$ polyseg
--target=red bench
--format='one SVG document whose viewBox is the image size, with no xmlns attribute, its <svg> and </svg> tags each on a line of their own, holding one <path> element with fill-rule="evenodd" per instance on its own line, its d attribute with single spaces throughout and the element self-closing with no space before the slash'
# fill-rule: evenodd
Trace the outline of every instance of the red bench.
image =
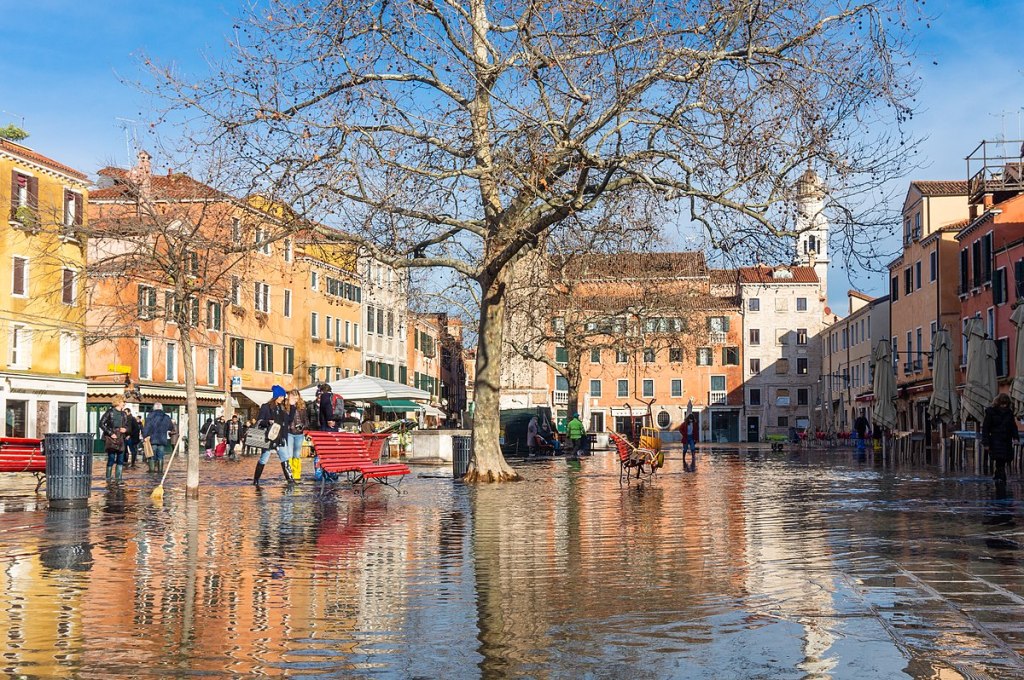
<svg viewBox="0 0 1024 680">
<path fill-rule="evenodd" d="M 323 473 L 338 474 L 344 473 L 352 484 L 361 486 L 361 493 L 365 493 L 367 481 L 375 481 L 381 484 L 391 486 L 397 490 L 398 485 L 411 470 L 404 464 L 376 464 L 372 461 L 366 441 L 360 434 L 337 432 L 307 432 L 318 458 L 318 465 Z M 321 474 L 321 486 L 326 484 L 328 474 Z M 397 483 L 391 484 L 391 478 L 397 478 Z"/>
<path fill-rule="evenodd" d="M 390 439 L 390 433 L 362 433 L 361 436 L 367 444 L 368 454 L 373 462 L 379 462 L 386 442 Z"/>
<path fill-rule="evenodd" d="M 29 472 L 35 474 L 37 481 L 36 491 L 37 492 L 45 479 L 46 465 L 41 439 L 25 438 L 1 437 L 0 442 L 0 472 Z"/>
</svg>

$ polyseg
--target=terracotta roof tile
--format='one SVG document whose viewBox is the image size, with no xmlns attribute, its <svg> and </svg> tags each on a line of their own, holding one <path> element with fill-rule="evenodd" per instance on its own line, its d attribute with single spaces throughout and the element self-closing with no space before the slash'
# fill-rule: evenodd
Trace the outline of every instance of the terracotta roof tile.
<svg viewBox="0 0 1024 680">
<path fill-rule="evenodd" d="M 959 180 L 944 180 L 940 181 L 930 180 L 915 180 L 910 183 L 920 191 L 923 196 L 952 196 L 967 195 L 968 191 L 967 182 Z"/>
<path fill-rule="evenodd" d="M 184 174 L 177 173 L 164 175 L 152 175 L 150 180 L 154 198 L 158 199 L 183 200 L 217 199 L 234 200 L 231 196 L 219 191 Z M 131 199 L 135 192 L 128 178 L 128 171 L 121 168 L 105 167 L 98 171 L 97 175 L 114 181 L 113 186 L 103 186 L 90 192 L 90 200 L 108 200 Z"/>
<path fill-rule="evenodd" d="M 708 273 L 704 254 L 696 251 L 683 251 L 681 252 L 666 252 L 591 254 L 571 259 L 569 267 L 572 274 L 583 279 L 629 279 L 642 278 L 647 279 L 697 277 L 706 277 Z"/>
<path fill-rule="evenodd" d="M 779 284 L 794 283 L 799 284 L 818 283 L 819 279 L 813 267 L 806 266 L 780 267 L 756 266 L 758 267 L 744 267 L 739 269 L 740 282 L 747 284 Z M 785 276 L 785 272 L 789 272 L 793 275 L 789 277 Z"/>
<path fill-rule="evenodd" d="M 87 180 L 87 175 L 66 165 L 41 154 L 29 148 L 6 139 L 0 138 L 0 150 L 1 150 L 26 160 L 57 171 L 81 180 Z"/>
<path fill-rule="evenodd" d="M 733 285 L 737 283 L 739 279 L 739 275 L 737 270 L 733 269 L 724 270 L 720 269 L 714 269 L 710 271 L 710 282 L 714 285 Z"/>
<path fill-rule="evenodd" d="M 867 302 L 871 302 L 875 299 L 859 291 L 854 290 L 850 289 L 847 294 L 849 296 L 854 297 Z"/>
</svg>

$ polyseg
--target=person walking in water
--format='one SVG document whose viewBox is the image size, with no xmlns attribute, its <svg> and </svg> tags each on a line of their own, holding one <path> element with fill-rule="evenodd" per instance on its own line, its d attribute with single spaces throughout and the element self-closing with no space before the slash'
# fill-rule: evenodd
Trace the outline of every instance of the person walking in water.
<svg viewBox="0 0 1024 680">
<path fill-rule="evenodd" d="M 866 449 L 868 422 L 866 417 L 862 414 L 854 421 L 854 429 L 857 434 L 857 443 L 856 447 L 858 453 L 865 453 Z"/>
<path fill-rule="evenodd" d="M 258 487 L 265 465 L 268 461 L 272 451 L 276 450 L 280 461 L 283 474 L 285 479 L 289 484 L 293 483 L 288 464 L 291 453 L 287 443 L 289 420 L 289 412 L 285 405 L 287 394 L 286 390 L 279 385 L 273 385 L 272 390 L 272 399 L 260 407 L 256 426 L 264 430 L 271 445 L 262 451 L 254 473 L 253 485 Z M 271 429 L 276 431 L 271 437 Z"/>
<path fill-rule="evenodd" d="M 574 459 L 579 458 L 583 445 L 583 439 L 586 435 L 586 431 L 578 413 L 574 413 L 572 418 L 567 425 L 567 434 L 570 441 L 571 454 Z"/>
<path fill-rule="evenodd" d="M 151 411 L 148 415 L 142 433 L 143 438 L 149 440 L 153 453 L 153 457 L 147 460 L 148 472 L 163 473 L 163 460 L 166 447 L 170 441 L 171 435 L 175 428 L 174 423 L 168 414 L 163 411 L 161 403 L 154 403 Z"/>
<path fill-rule="evenodd" d="M 1005 464 L 1013 459 L 1014 451 L 1013 443 L 1019 441 L 1019 434 L 1016 419 L 1012 410 L 1010 397 L 1005 394 L 1000 394 L 995 399 L 992 405 L 986 409 L 982 430 L 983 442 L 995 466 L 994 478 L 995 482 L 1006 482 Z"/>
<path fill-rule="evenodd" d="M 683 447 L 683 452 L 684 460 L 688 450 L 692 453 L 695 460 L 695 445 L 698 439 L 698 427 L 696 419 L 694 415 L 690 414 L 678 428 L 681 435 L 681 440 Z"/>
<path fill-rule="evenodd" d="M 105 450 L 107 455 L 106 478 L 108 482 L 113 480 L 121 481 L 127 448 L 126 441 L 129 432 L 129 428 L 124 410 L 124 397 L 116 394 L 112 399 L 112 404 L 99 420 L 99 427 L 103 436 Z"/>
</svg>

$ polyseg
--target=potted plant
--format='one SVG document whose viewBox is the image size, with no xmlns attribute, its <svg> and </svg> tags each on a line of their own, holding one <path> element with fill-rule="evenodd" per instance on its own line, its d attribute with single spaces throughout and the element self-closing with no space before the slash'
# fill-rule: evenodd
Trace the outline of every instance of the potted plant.
<svg viewBox="0 0 1024 680">
<path fill-rule="evenodd" d="M 38 227 L 38 217 L 35 210 L 27 206 L 22 205 L 17 207 L 14 212 L 14 220 L 22 225 L 25 229 L 33 230 Z"/>
</svg>

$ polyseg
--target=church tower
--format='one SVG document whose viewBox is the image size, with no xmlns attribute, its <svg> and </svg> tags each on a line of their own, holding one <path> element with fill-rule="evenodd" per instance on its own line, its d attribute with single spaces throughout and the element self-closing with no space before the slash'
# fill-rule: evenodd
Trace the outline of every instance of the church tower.
<svg viewBox="0 0 1024 680">
<path fill-rule="evenodd" d="M 824 214 L 824 195 L 823 184 L 813 169 L 808 168 L 798 179 L 796 197 L 797 206 L 796 229 L 798 233 L 796 244 L 797 246 L 796 261 L 799 265 L 813 267 L 818 277 L 822 295 L 827 299 L 827 281 L 829 260 L 828 253 L 828 222 Z"/>
</svg>

